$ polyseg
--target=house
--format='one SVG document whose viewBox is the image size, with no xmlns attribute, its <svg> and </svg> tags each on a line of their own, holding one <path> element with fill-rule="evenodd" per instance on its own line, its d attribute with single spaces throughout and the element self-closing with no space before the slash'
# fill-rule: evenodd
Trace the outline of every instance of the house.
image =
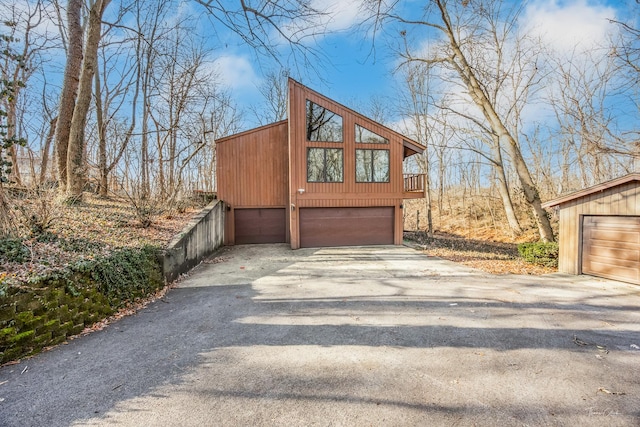
<svg viewBox="0 0 640 427">
<path fill-rule="evenodd" d="M 555 207 L 559 210 L 559 272 L 571 274 L 586 274 L 640 284 L 640 173 L 634 173 L 556 199 L 543 204 L 544 208 Z"/>
<path fill-rule="evenodd" d="M 225 244 L 289 242 L 292 248 L 356 245 L 402 244 L 403 222 L 403 199 L 423 197 L 423 182 L 420 175 L 403 177 L 403 160 L 407 157 L 425 151 L 424 146 L 304 86 L 292 79 L 288 80 L 288 119 L 216 140 L 218 198 L 226 203 Z"/>
</svg>

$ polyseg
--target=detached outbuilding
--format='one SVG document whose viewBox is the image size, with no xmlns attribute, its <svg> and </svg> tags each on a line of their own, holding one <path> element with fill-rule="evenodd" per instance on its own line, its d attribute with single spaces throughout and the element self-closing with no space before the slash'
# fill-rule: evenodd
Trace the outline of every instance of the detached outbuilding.
<svg viewBox="0 0 640 427">
<path fill-rule="evenodd" d="M 544 208 L 555 207 L 559 208 L 559 272 L 571 274 L 586 274 L 640 284 L 640 173 L 634 173 L 556 199 L 543 204 Z"/>
</svg>

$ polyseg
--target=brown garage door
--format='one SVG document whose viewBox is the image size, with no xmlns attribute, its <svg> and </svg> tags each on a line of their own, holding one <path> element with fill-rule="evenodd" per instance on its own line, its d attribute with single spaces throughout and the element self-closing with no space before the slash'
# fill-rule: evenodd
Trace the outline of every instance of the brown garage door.
<svg viewBox="0 0 640 427">
<path fill-rule="evenodd" d="M 634 216 L 583 216 L 583 225 L 582 273 L 634 283 L 640 285 L 640 217 Z"/>
<path fill-rule="evenodd" d="M 262 208 L 258 209 L 234 209 L 235 225 L 235 244 L 277 243 L 282 243 L 286 242 L 286 238 L 285 229 L 286 225 L 285 212 L 285 208 Z"/>
<path fill-rule="evenodd" d="M 370 245 L 393 244 L 394 238 L 393 234 L 394 226 L 394 207 L 371 207 L 369 208 L 303 208 L 299 210 L 300 222 L 300 235 L 301 247 L 349 246 L 354 245 Z"/>
</svg>

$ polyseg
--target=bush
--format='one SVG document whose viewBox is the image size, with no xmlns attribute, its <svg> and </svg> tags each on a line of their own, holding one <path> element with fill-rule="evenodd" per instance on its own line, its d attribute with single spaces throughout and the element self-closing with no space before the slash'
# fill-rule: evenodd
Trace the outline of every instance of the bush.
<svg viewBox="0 0 640 427">
<path fill-rule="evenodd" d="M 559 248 L 557 242 L 533 242 L 531 243 L 523 243 L 518 245 L 518 251 L 520 255 L 525 261 L 543 266 L 556 268 L 558 265 Z"/>
<path fill-rule="evenodd" d="M 28 248 L 24 245 L 22 239 L 12 238 L 5 238 L 0 240 L 0 261 L 5 262 L 10 262 L 23 263 L 28 261 L 30 256 L 30 252 Z"/>
</svg>

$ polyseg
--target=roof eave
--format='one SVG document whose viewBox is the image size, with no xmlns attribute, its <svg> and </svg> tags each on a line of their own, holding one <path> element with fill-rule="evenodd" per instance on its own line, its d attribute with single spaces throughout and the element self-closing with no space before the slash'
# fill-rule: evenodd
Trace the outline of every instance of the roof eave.
<svg viewBox="0 0 640 427">
<path fill-rule="evenodd" d="M 634 181 L 640 181 L 640 173 L 632 173 L 627 175 L 581 190 L 569 194 L 546 202 L 542 204 L 542 208 L 549 208 L 583 197 L 621 185 Z"/>
</svg>

